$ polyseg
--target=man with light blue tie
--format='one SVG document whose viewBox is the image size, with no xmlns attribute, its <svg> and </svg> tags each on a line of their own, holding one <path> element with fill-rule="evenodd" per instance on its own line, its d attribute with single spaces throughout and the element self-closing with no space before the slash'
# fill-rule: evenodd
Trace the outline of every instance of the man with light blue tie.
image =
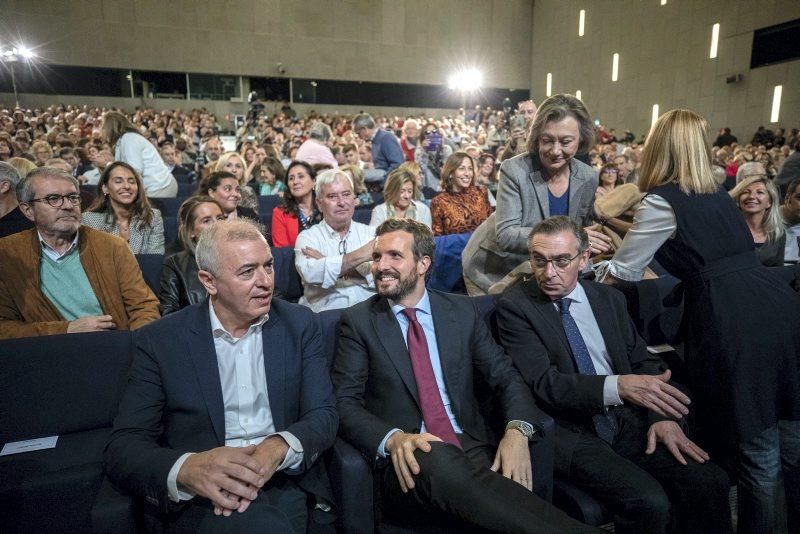
<svg viewBox="0 0 800 534">
<path fill-rule="evenodd" d="M 728 501 L 729 481 L 725 471 L 709 461 L 709 455 L 687 437 L 682 426 L 691 399 L 669 382 L 671 374 L 659 356 L 649 353 L 629 317 L 622 293 L 611 287 L 577 279 L 589 260 L 590 239 L 584 229 L 568 217 L 549 217 L 535 226 L 529 235 L 528 246 L 534 279 L 510 289 L 498 304 L 498 322 L 501 342 L 536 398 L 538 405 L 556 420 L 555 472 L 594 496 L 613 512 L 616 533 L 651 532 L 732 532 Z"/>
</svg>

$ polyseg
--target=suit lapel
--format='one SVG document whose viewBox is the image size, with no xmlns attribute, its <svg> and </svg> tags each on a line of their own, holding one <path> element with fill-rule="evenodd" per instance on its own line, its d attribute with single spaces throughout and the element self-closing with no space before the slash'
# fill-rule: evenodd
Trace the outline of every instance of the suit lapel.
<svg viewBox="0 0 800 534">
<path fill-rule="evenodd" d="M 373 303 L 371 318 L 375 330 L 389 358 L 412 396 L 419 406 L 419 397 L 409 355 L 405 341 L 402 336 L 402 331 L 386 299 L 382 297 Z"/>
<path fill-rule="evenodd" d="M 605 344 L 607 351 L 611 358 L 614 372 L 620 374 L 630 373 L 629 366 L 622 362 L 619 357 L 627 352 L 620 347 L 621 338 L 614 334 L 620 330 L 620 326 L 614 322 L 617 320 L 616 314 L 611 313 L 612 309 L 609 303 L 604 302 L 603 296 L 597 292 L 593 284 L 589 283 L 581 283 L 589 301 L 592 311 Z"/>
<path fill-rule="evenodd" d="M 454 393 L 464 389 L 456 386 L 461 380 L 459 374 L 460 362 L 465 353 L 471 362 L 471 351 L 462 351 L 461 346 L 462 336 L 456 334 L 462 326 L 458 324 L 456 315 L 453 311 L 449 302 L 432 291 L 428 291 L 436 336 L 436 340 L 445 386 L 453 408 L 453 414 L 460 414 L 460 396 Z"/>
<path fill-rule="evenodd" d="M 535 281 L 529 281 L 522 287 L 528 295 L 534 309 L 544 320 L 553 334 L 562 344 L 569 354 L 571 354 L 571 348 L 567 339 L 563 324 L 556 308 L 551 299 L 541 293 Z"/>
<path fill-rule="evenodd" d="M 529 179 L 536 194 L 537 201 L 540 209 L 540 218 L 543 220 L 549 216 L 549 207 L 548 188 L 546 183 L 543 179 L 539 170 L 532 170 L 529 175 Z"/>
<path fill-rule="evenodd" d="M 205 300 L 203 305 L 196 307 L 196 319 L 192 321 L 189 329 L 185 334 L 191 360 L 194 367 L 202 395 L 206 405 L 213 428 L 219 444 L 224 445 L 225 437 L 224 404 L 213 336 L 211 329 L 208 300 Z"/>
<path fill-rule="evenodd" d="M 285 410 L 284 401 L 286 396 L 285 387 L 285 363 L 289 357 L 286 350 L 289 345 L 286 335 L 286 329 L 282 327 L 282 321 L 273 305 L 268 320 L 262 327 L 262 337 L 264 361 L 268 395 L 275 430 L 280 431 L 285 428 Z"/>
</svg>

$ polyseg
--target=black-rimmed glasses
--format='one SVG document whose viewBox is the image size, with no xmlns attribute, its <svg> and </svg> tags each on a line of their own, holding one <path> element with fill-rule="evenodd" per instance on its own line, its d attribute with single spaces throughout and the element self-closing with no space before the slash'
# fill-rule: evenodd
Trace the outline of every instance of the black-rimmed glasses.
<svg viewBox="0 0 800 534">
<path fill-rule="evenodd" d="M 80 194 L 75 193 L 65 195 L 51 194 L 44 197 L 31 199 L 29 202 L 45 202 L 52 207 L 57 208 L 62 208 L 65 199 L 70 201 L 73 206 L 80 204 L 81 200 Z"/>
<path fill-rule="evenodd" d="M 345 238 L 340 240 L 338 246 L 338 253 L 341 255 L 345 255 L 347 252 L 347 243 L 346 236 Z"/>
</svg>

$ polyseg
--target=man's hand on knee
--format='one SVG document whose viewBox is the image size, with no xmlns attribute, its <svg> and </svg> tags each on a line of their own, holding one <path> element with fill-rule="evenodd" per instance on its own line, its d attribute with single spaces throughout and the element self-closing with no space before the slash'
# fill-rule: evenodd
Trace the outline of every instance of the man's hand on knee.
<svg viewBox="0 0 800 534">
<path fill-rule="evenodd" d="M 253 457 L 256 447 L 252 445 L 245 448 L 221 447 L 189 456 L 179 470 L 177 477 L 178 484 L 187 488 L 193 493 L 206 497 L 214 503 L 216 511 L 229 515 L 235 510 L 244 511 L 252 500 L 257 497 L 257 489 L 265 483 L 266 470 Z"/>
<path fill-rule="evenodd" d="M 436 436 L 428 433 L 418 434 L 409 434 L 401 432 L 395 432 L 387 441 L 385 447 L 391 456 L 393 466 L 402 490 L 405 493 L 414 488 L 415 484 L 412 475 L 416 475 L 420 473 L 420 468 L 414 456 L 414 450 L 420 450 L 426 453 L 431 451 L 430 441 L 443 441 Z"/>
<path fill-rule="evenodd" d="M 502 440 L 500 441 L 494 461 L 491 467 L 494 472 L 499 472 L 504 476 L 513 480 L 523 486 L 530 491 L 532 491 L 532 467 L 528 439 L 518 430 L 512 428 L 507 430 Z"/>
</svg>

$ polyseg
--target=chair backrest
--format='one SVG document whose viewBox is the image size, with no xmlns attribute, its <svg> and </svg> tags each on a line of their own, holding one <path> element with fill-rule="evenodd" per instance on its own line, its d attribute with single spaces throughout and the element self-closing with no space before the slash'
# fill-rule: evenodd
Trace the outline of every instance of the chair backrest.
<svg viewBox="0 0 800 534">
<path fill-rule="evenodd" d="M 355 221 L 364 224 L 369 224 L 371 217 L 372 210 L 369 208 L 356 208 L 354 212 L 353 219 Z"/>
<path fill-rule="evenodd" d="M 112 424 L 126 382 L 132 354 L 131 331 L 107 331 L 89 333 L 45 336 L 0 341 L 0 442 L 16 441 L 106 427 Z"/>
<path fill-rule="evenodd" d="M 384 196 L 383 192 L 379 192 L 375 191 L 377 192 L 371 192 L 370 195 L 372 196 L 373 202 L 374 205 L 380 204 L 384 202 Z"/>
<path fill-rule="evenodd" d="M 282 292 L 284 300 L 295 302 L 303 295 L 303 286 L 299 275 L 296 269 L 294 259 L 295 255 L 293 247 L 274 247 L 271 249 L 274 259 L 274 280 L 275 286 Z"/>
<path fill-rule="evenodd" d="M 159 209 L 163 217 L 170 216 L 177 216 L 180 205 L 188 198 L 184 196 L 178 196 L 173 198 L 149 198 L 150 203 L 155 207 Z"/>
<path fill-rule="evenodd" d="M 158 296 L 160 288 L 160 280 L 164 259 L 164 255 L 158 254 L 137 254 L 136 258 L 143 275 L 144 280 L 153 292 Z"/>
<path fill-rule="evenodd" d="M 168 245 L 174 244 L 178 239 L 178 221 L 176 216 L 163 216 L 164 231 L 165 237 L 165 244 Z"/>
<path fill-rule="evenodd" d="M 332 367 L 337 351 L 337 344 L 338 338 L 337 333 L 338 325 L 342 309 L 336 309 L 334 310 L 326 310 L 317 314 L 323 348 L 323 354 L 325 355 L 329 369 Z"/>
<path fill-rule="evenodd" d="M 198 184 L 189 182 L 178 181 L 178 190 L 177 197 L 183 198 L 187 198 L 193 195 L 197 189 Z M 183 176 L 189 177 L 189 174 Z"/>
<path fill-rule="evenodd" d="M 433 264 L 433 270 L 427 284 L 429 288 L 452 293 L 467 293 L 463 279 L 463 271 L 461 255 L 472 233 L 439 236 L 435 236 L 435 252 Z"/>
<path fill-rule="evenodd" d="M 258 195 L 259 213 L 264 214 L 271 214 L 274 208 L 281 204 L 282 198 L 277 195 Z"/>
<path fill-rule="evenodd" d="M 262 212 L 258 216 L 259 222 L 263 227 L 268 243 L 272 246 L 271 224 L 272 220 L 272 212 Z"/>
</svg>

